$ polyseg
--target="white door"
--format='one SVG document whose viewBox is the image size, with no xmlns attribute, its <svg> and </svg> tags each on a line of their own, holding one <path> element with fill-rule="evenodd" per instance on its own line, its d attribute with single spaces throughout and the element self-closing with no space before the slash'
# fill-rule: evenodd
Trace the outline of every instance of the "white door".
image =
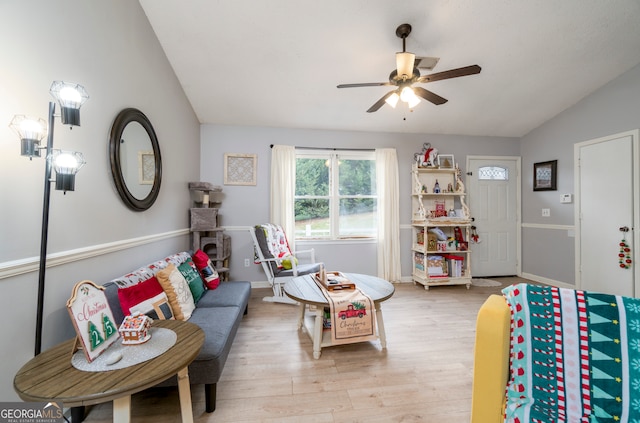
<svg viewBox="0 0 640 423">
<path fill-rule="evenodd" d="M 633 261 L 638 257 L 634 249 L 638 244 L 633 224 L 638 220 L 638 175 L 634 173 L 633 164 L 638 155 L 638 131 L 624 133 L 576 144 L 574 148 L 574 158 L 576 194 L 575 215 L 576 229 L 576 286 L 581 289 L 634 297 L 638 292 L 634 286 L 636 267 L 632 261 L 627 269 L 619 266 L 620 241 L 624 238 L 629 246 Z M 628 228 L 628 232 L 622 232 L 620 228 Z"/>
<path fill-rule="evenodd" d="M 467 181 L 469 197 L 469 206 L 471 215 L 474 219 L 473 224 L 479 237 L 479 242 L 474 244 L 473 239 L 469 240 L 469 248 L 471 252 L 471 273 L 473 277 L 492 276 L 506 276 L 519 274 L 518 263 L 520 252 L 519 230 L 520 220 L 520 157 L 500 157 L 468 156 L 467 161 Z"/>
</svg>

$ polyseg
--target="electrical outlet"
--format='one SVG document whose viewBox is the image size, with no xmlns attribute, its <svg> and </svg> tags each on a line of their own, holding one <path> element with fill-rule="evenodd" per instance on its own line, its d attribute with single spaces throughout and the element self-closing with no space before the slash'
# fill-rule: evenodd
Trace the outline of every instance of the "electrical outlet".
<svg viewBox="0 0 640 423">
<path fill-rule="evenodd" d="M 542 211 L 542 217 L 550 217 L 550 209 L 548 208 L 543 208 Z"/>
<path fill-rule="evenodd" d="M 244 266 L 246 267 L 250 267 L 250 259 L 246 258 L 244 261 Z"/>
</svg>

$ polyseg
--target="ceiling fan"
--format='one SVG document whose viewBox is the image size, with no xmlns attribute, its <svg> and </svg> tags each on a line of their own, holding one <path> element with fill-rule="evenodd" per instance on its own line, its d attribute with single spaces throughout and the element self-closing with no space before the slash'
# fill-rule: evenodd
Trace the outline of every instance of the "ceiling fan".
<svg viewBox="0 0 640 423">
<path fill-rule="evenodd" d="M 388 82 L 341 84 L 336 88 L 344 88 L 378 86 L 393 86 L 398 87 L 387 93 L 368 109 L 368 113 L 375 112 L 383 106 L 385 102 L 395 108 L 399 100 L 406 101 L 411 109 L 419 103 L 422 98 L 436 105 L 445 104 L 448 100 L 436 94 L 421 87 L 413 87 L 414 83 L 426 83 L 481 73 L 481 66 L 473 65 L 427 75 L 421 76 L 416 64 L 415 54 L 406 51 L 406 39 L 411 32 L 411 24 L 403 23 L 396 30 L 396 35 L 402 39 L 403 51 L 396 53 L 396 62 L 397 68 L 390 73 Z"/>
</svg>

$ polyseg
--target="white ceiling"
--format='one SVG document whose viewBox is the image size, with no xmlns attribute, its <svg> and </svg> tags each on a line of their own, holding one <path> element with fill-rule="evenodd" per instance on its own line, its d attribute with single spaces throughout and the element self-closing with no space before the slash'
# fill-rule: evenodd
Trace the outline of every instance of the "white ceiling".
<svg viewBox="0 0 640 423">
<path fill-rule="evenodd" d="M 520 137 L 640 62 L 640 2 L 636 0 L 396 0 L 139 0 L 201 123 L 346 130 L 507 136 Z M 399 104 L 395 110 L 386 105 L 373 114 L 365 111 L 393 87 L 335 88 L 339 83 L 384 82 L 395 67 L 395 52 L 402 51 L 402 40 L 395 35 L 396 27 L 407 22 L 414 28 L 407 39 L 407 50 L 419 56 L 433 56 L 441 58 L 433 73 L 478 63 L 482 68 L 481 74 L 420 85 L 450 100 L 440 107 L 424 101 L 412 111 Z"/>
</svg>

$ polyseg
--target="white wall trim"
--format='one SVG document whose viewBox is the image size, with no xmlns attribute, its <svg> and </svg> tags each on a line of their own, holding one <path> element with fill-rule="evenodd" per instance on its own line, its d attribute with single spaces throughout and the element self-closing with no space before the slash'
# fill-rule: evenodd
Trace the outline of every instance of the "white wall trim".
<svg viewBox="0 0 640 423">
<path fill-rule="evenodd" d="M 522 228 L 547 229 L 558 230 L 574 230 L 576 226 L 572 225 L 564 225 L 550 224 L 528 223 L 522 223 Z"/>
<path fill-rule="evenodd" d="M 153 243 L 166 239 L 187 235 L 190 233 L 189 229 L 180 229 L 178 230 L 108 243 L 95 245 L 78 249 L 59 252 L 47 255 L 47 268 L 53 267 L 98 256 L 131 248 Z M 0 280 L 3 279 L 39 270 L 39 257 L 28 258 L 0 263 Z"/>
</svg>

